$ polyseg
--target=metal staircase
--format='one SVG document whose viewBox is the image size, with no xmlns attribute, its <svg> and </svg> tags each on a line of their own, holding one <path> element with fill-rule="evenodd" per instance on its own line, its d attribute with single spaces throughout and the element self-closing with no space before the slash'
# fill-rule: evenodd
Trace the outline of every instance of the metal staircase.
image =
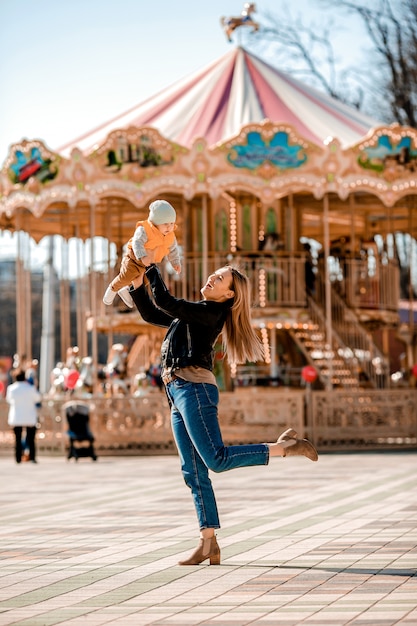
<svg viewBox="0 0 417 626">
<path fill-rule="evenodd" d="M 332 341 L 330 346 L 326 341 L 327 327 L 325 313 L 325 292 L 323 282 L 319 274 L 318 279 L 318 295 L 315 300 L 308 296 L 308 305 L 310 322 L 305 329 L 291 331 L 292 337 L 305 356 L 308 362 L 316 368 L 319 378 L 325 387 L 357 388 L 361 387 L 380 388 L 390 388 L 389 366 L 387 360 L 372 340 L 371 336 L 362 326 L 354 311 L 348 307 L 332 287 L 331 293 L 332 335 Z"/>
<path fill-rule="evenodd" d="M 326 321 L 324 313 L 312 299 L 308 297 L 308 305 L 310 321 L 304 328 L 291 330 L 290 334 L 308 362 L 315 367 L 320 381 L 326 388 L 330 387 L 356 389 L 360 388 L 358 365 L 353 353 L 343 342 L 336 332 L 332 332 L 332 345 L 327 344 L 326 331 Z"/>
<path fill-rule="evenodd" d="M 147 335 L 143 334 L 144 335 L 138 335 L 129 352 L 127 364 L 129 375 L 133 375 L 133 373 L 137 373 L 148 369 L 150 364 L 150 357 L 151 351 L 150 340 Z"/>
<path fill-rule="evenodd" d="M 349 346 L 358 364 L 361 375 L 361 379 L 370 386 L 374 388 L 390 388 L 390 380 L 389 363 L 383 354 L 374 342 L 371 335 L 362 325 L 354 310 L 348 307 L 342 298 L 332 288 L 331 295 L 332 323 L 334 329 L 345 345 Z"/>
</svg>

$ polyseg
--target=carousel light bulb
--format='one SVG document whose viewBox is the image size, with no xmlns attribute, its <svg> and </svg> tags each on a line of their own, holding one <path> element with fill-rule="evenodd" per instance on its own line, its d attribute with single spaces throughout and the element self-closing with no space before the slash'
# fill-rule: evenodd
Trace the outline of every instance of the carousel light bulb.
<svg viewBox="0 0 417 626">
<path fill-rule="evenodd" d="M 269 343 L 268 332 L 266 328 L 262 328 L 261 333 L 262 344 L 263 344 L 265 363 L 271 363 L 270 347 Z"/>
<path fill-rule="evenodd" d="M 260 307 L 264 308 L 266 305 L 266 273 L 264 269 L 259 270 L 259 299 Z"/>
</svg>

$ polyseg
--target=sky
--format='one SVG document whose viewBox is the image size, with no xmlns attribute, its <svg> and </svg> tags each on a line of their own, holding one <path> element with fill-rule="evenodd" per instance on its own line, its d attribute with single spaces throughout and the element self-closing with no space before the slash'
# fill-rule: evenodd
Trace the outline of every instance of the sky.
<svg viewBox="0 0 417 626">
<path fill-rule="evenodd" d="M 237 43 L 252 45 L 254 38 L 245 27 L 229 44 L 220 26 L 220 16 L 240 16 L 244 3 L 239 0 L 212 0 L 208 3 L 191 0 L 39 0 L 0 0 L 0 166 L 5 162 L 10 145 L 24 139 L 42 139 L 51 150 L 57 150 L 66 143 L 137 104 L 227 53 Z M 301 16 L 305 25 L 313 25 L 323 20 L 323 11 L 319 0 L 291 0 L 290 7 L 279 0 L 258 0 L 256 17 L 261 23 L 268 11 L 277 16 Z M 335 46 L 342 58 L 351 58 L 356 51 L 352 47 L 352 30 L 358 27 L 351 22 L 348 28 L 339 21 Z M 252 48 L 253 52 L 273 63 L 274 50 L 263 49 L 260 53 Z"/>
<path fill-rule="evenodd" d="M 248 28 L 241 28 L 229 44 L 220 25 L 221 16 L 240 16 L 244 2 L 239 0 L 211 0 L 208 4 L 195 0 L 10 0 L 0 0 L 0 169 L 7 158 L 10 146 L 24 138 L 42 140 L 50 150 L 59 151 L 60 147 L 194 72 L 229 52 L 235 45 L 242 45 L 277 67 L 276 51 L 255 38 Z M 301 19 L 304 25 L 311 27 L 323 23 L 324 17 L 335 20 L 332 40 L 339 58 L 349 65 L 361 51 L 358 38 L 359 24 L 324 12 L 320 0 L 277 0 L 257 0 L 255 18 L 262 24 L 269 12 L 279 19 Z M 0 258 L 8 258 L 16 250 L 16 238 L 3 231 L 1 239 Z M 41 267 L 46 258 L 47 248 L 44 241 L 35 248 L 34 258 Z"/>
</svg>

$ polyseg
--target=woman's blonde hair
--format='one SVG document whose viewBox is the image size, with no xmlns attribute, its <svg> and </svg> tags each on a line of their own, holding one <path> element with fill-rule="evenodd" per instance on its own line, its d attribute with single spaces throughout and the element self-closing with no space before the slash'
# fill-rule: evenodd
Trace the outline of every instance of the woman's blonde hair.
<svg viewBox="0 0 417 626">
<path fill-rule="evenodd" d="M 251 318 L 251 304 L 250 283 L 248 277 L 235 267 L 227 266 L 232 275 L 232 282 L 230 287 L 234 292 L 234 301 L 228 315 L 222 331 L 222 338 L 224 350 L 227 355 L 230 364 L 244 363 L 248 361 L 254 362 L 265 359 L 262 344 L 252 325 Z"/>
</svg>

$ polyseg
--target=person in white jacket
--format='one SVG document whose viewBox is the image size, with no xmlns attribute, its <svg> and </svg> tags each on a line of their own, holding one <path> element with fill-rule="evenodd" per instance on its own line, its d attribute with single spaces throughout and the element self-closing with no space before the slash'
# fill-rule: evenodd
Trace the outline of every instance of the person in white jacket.
<svg viewBox="0 0 417 626">
<path fill-rule="evenodd" d="M 6 393 L 6 400 L 9 404 L 8 424 L 13 428 L 15 436 L 15 458 L 17 463 L 21 463 L 23 450 L 22 441 L 22 436 L 23 428 L 26 428 L 26 445 L 29 450 L 29 461 L 36 463 L 36 451 L 35 440 L 37 420 L 37 407 L 41 401 L 41 395 L 34 385 L 30 384 L 26 379 L 24 370 L 16 370 L 12 375 L 15 382 L 8 386 Z"/>
</svg>

